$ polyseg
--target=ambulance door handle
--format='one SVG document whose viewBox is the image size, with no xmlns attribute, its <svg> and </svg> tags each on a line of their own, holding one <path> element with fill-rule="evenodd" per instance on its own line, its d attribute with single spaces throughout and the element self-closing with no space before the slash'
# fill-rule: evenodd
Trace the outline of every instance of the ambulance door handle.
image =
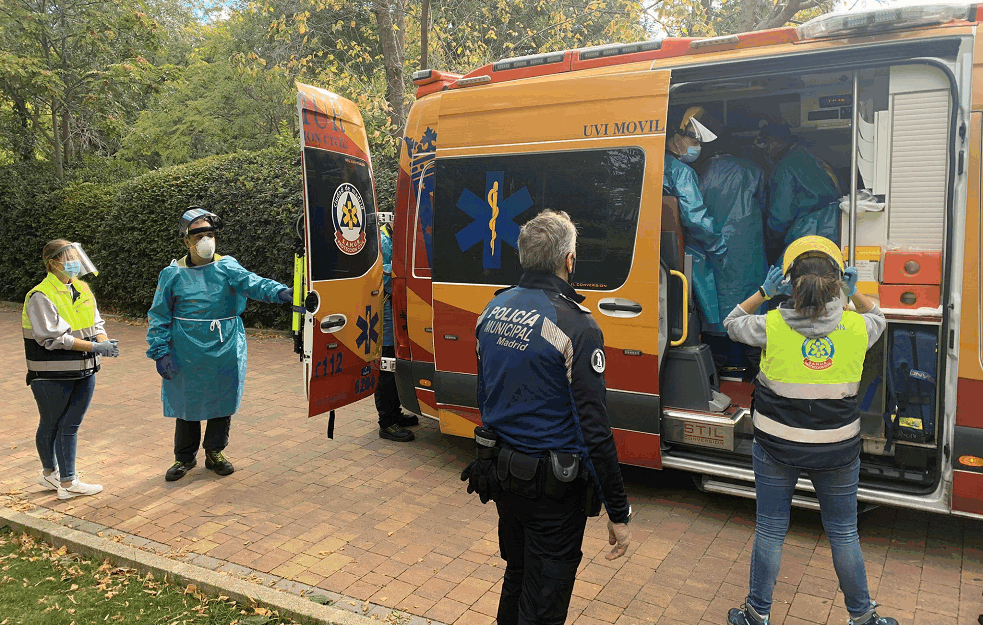
<svg viewBox="0 0 983 625">
<path fill-rule="evenodd" d="M 682 345 L 686 342 L 688 335 L 689 300 L 688 301 L 689 289 L 689 282 L 684 273 L 674 270 L 670 270 L 670 274 L 680 279 L 683 283 L 682 294 L 682 333 L 679 339 L 670 342 L 670 346 L 675 347 Z"/>
<path fill-rule="evenodd" d="M 609 316 L 616 317 L 634 317 L 640 315 L 643 309 L 641 305 L 634 301 L 622 298 L 605 298 L 599 301 L 598 306 L 602 313 Z"/>
</svg>

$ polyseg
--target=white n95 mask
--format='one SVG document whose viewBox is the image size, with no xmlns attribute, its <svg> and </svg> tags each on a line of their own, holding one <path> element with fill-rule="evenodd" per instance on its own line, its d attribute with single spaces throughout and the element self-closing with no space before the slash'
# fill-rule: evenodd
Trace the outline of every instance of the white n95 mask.
<svg viewBox="0 0 983 625">
<path fill-rule="evenodd" d="M 214 237 L 206 236 L 199 240 L 196 246 L 196 250 L 199 256 L 204 259 L 209 259 L 215 254 L 215 241 Z"/>
</svg>

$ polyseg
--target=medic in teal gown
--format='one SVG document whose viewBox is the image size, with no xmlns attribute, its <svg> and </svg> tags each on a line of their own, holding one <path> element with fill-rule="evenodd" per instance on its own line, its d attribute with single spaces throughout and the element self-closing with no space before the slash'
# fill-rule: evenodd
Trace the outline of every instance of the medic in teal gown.
<svg viewBox="0 0 983 625">
<path fill-rule="evenodd" d="M 788 126 L 777 124 L 768 124 L 762 128 L 754 145 L 755 149 L 769 165 L 774 165 L 769 180 L 769 196 L 767 216 L 765 224 L 770 258 L 776 258 L 793 241 L 808 235 L 818 235 L 839 242 L 839 229 L 840 211 L 838 202 L 841 195 L 836 175 L 829 165 L 798 143 L 792 136 Z"/>
<path fill-rule="evenodd" d="M 176 462 L 166 470 L 165 479 L 170 482 L 183 478 L 197 464 L 196 455 L 201 446 L 205 451 L 205 467 L 221 476 L 231 475 L 236 469 L 223 453 L 228 443 L 232 415 L 239 410 L 247 368 L 247 344 L 241 317 L 249 298 L 271 303 L 292 301 L 293 290 L 276 281 L 263 278 L 245 269 L 232 257 L 215 254 L 215 233 L 223 226 L 217 215 L 198 207 L 191 207 L 179 219 L 179 234 L 190 253 L 161 271 L 149 318 L 147 357 L 155 360 L 157 370 L 162 378 L 162 401 L 164 415 L 175 419 L 174 453 Z M 203 440 L 201 434 L 203 420 L 206 424 Z"/>
<path fill-rule="evenodd" d="M 727 245 L 705 204 L 696 172 L 688 163 L 696 161 L 701 152 L 702 144 L 718 138 L 705 124 L 720 125 L 700 107 L 690 107 L 685 113 L 675 133 L 667 140 L 663 174 L 663 189 L 665 194 L 677 197 L 687 254 L 693 256 L 693 290 L 705 319 L 712 325 L 721 323 L 714 270 L 714 266 L 721 268 L 727 251 Z"/>
<path fill-rule="evenodd" d="M 229 416 L 239 410 L 247 368 L 247 343 L 241 316 L 249 298 L 271 303 L 281 302 L 277 295 L 288 288 L 275 280 L 263 278 L 245 269 L 233 257 L 216 255 L 212 262 L 202 266 L 189 265 L 187 257 L 174 261 L 160 272 L 157 290 L 148 315 L 149 320 L 147 356 L 155 361 L 171 353 L 177 362 L 177 374 L 171 379 L 162 379 L 163 415 L 190 421 L 199 421 Z"/>
</svg>

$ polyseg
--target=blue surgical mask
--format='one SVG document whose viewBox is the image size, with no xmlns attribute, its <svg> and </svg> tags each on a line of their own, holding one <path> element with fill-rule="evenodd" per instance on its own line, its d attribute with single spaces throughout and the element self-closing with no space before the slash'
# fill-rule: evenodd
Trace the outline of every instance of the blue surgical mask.
<svg viewBox="0 0 983 625">
<path fill-rule="evenodd" d="M 701 153 L 701 145 L 697 145 L 688 147 L 687 152 L 683 154 L 678 157 L 681 162 L 686 163 L 691 163 L 697 160 Z"/>
<path fill-rule="evenodd" d="M 68 260 L 63 263 L 63 271 L 68 277 L 73 278 L 77 276 L 81 270 L 81 265 L 80 261 L 76 260 Z"/>
</svg>

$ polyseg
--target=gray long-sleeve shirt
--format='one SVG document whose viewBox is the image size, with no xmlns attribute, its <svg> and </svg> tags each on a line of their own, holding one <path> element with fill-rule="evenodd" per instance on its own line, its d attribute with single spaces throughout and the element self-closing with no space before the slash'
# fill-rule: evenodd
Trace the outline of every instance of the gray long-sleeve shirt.
<svg viewBox="0 0 983 625">
<path fill-rule="evenodd" d="M 41 292 L 35 292 L 28 301 L 26 313 L 31 322 L 33 337 L 40 345 L 49 350 L 61 349 L 71 350 L 74 345 L 75 338 L 71 333 L 73 329 L 58 313 L 55 304 Z M 105 334 L 105 324 L 96 307 L 94 325 L 97 335 Z"/>
<path fill-rule="evenodd" d="M 816 320 L 800 313 L 793 308 L 782 305 L 778 309 L 783 318 L 793 330 L 810 338 L 826 336 L 833 331 L 840 322 L 845 304 L 844 298 L 840 297 L 828 303 L 825 312 Z M 766 316 L 745 312 L 738 304 L 723 322 L 730 338 L 739 342 L 758 347 L 765 347 L 767 339 L 766 330 Z M 868 350 L 876 343 L 886 327 L 886 319 L 879 307 L 875 306 L 870 310 L 862 314 L 868 336 Z"/>
</svg>

